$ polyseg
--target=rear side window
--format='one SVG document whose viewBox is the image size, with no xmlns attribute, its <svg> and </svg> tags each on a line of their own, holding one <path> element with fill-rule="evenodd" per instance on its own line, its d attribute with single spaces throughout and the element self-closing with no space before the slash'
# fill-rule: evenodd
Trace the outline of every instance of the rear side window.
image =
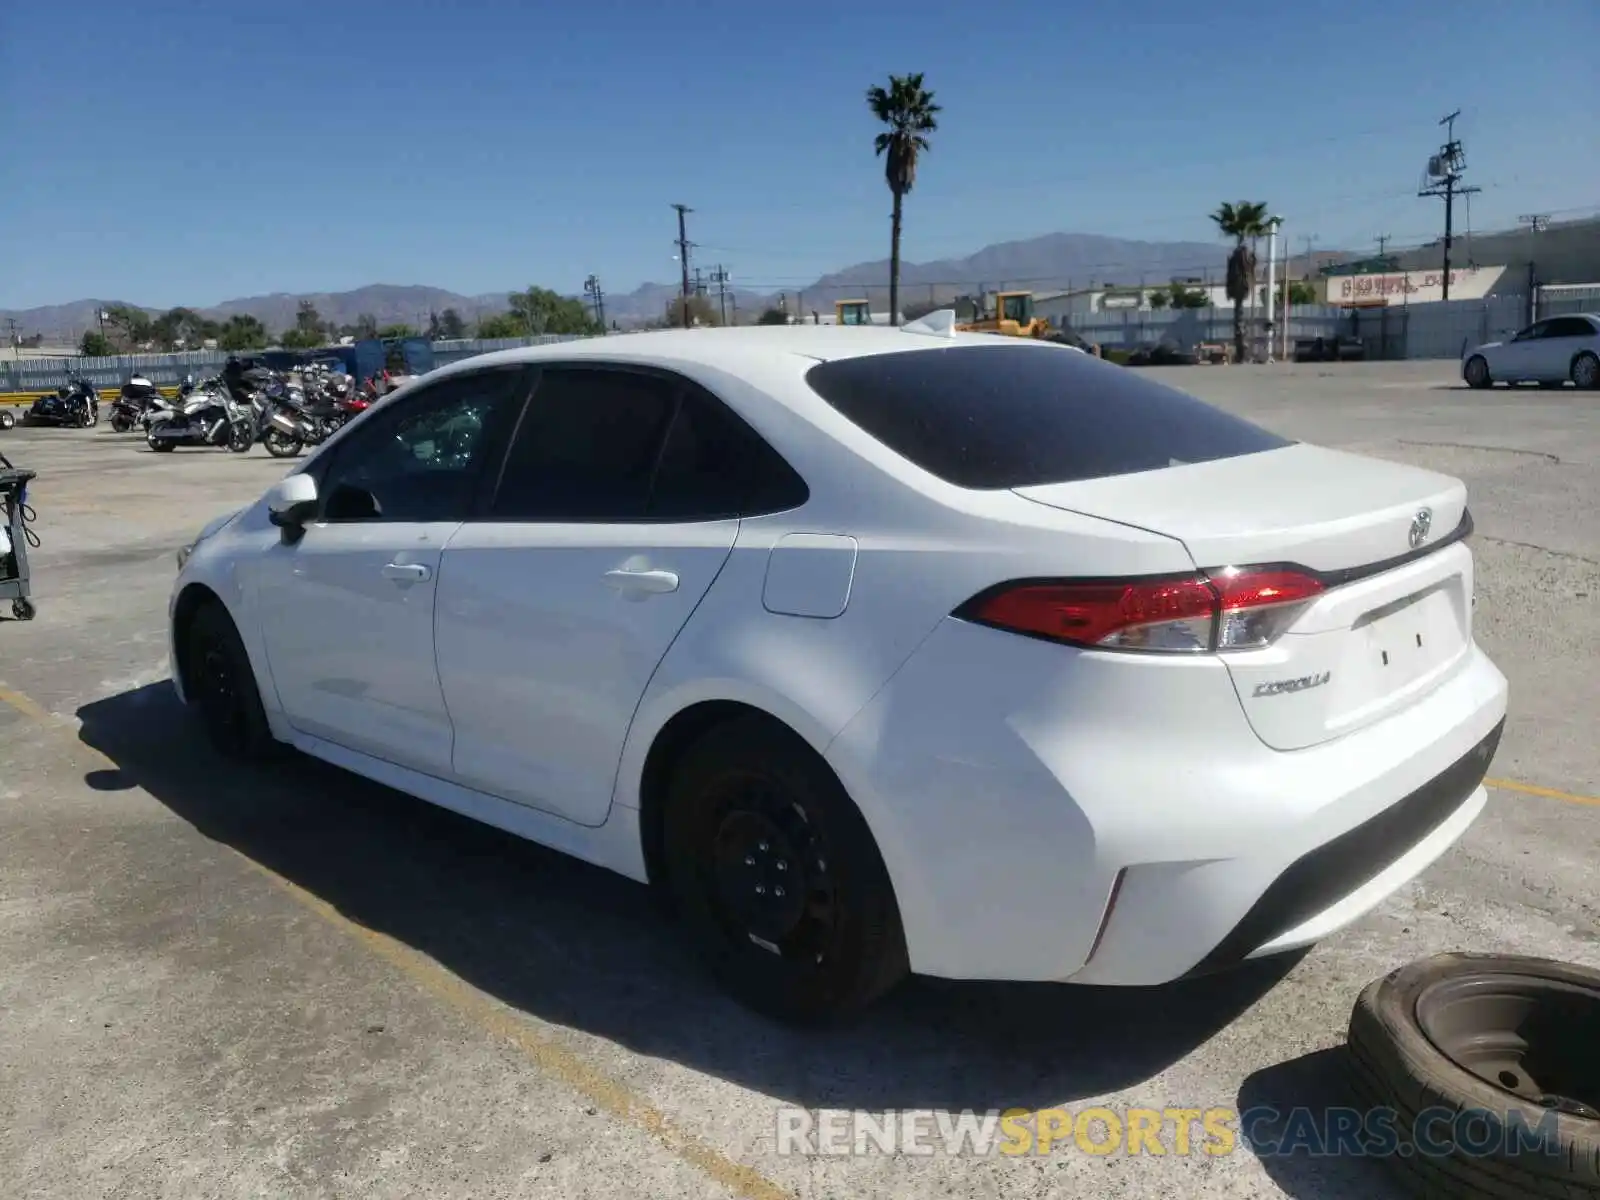
<svg viewBox="0 0 1600 1200">
<path fill-rule="evenodd" d="M 1281 448 L 1291 442 L 1134 371 L 1061 347 L 1024 344 L 1013 346 L 959 346 L 854 357 L 820 364 L 807 372 L 807 382 L 828 404 L 897 454 L 948 483 L 971 489 L 999 489 L 1084 480 L 1227 458 Z"/>
<path fill-rule="evenodd" d="M 667 435 L 657 467 L 650 502 L 650 515 L 653 520 L 690 521 L 757 515 L 787 510 L 805 504 L 809 494 L 804 481 L 773 448 L 718 400 L 690 384 L 685 386 L 678 412 Z"/>
</svg>

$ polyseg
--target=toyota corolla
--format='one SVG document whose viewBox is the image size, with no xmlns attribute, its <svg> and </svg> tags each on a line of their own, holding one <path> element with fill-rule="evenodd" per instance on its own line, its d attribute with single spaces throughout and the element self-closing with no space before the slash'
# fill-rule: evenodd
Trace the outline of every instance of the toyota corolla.
<svg viewBox="0 0 1600 1200">
<path fill-rule="evenodd" d="M 1506 680 L 1473 641 L 1472 523 L 1462 482 L 1421 469 L 1292 442 L 1143 376 L 1066 347 L 954 332 L 948 313 L 900 329 L 805 327 L 654 332 L 499 352 L 437 370 L 382 400 L 249 506 L 184 549 L 170 607 L 173 680 L 218 749 L 244 759 L 297 750 L 660 888 L 712 972 L 747 1004 L 789 1019 L 815 1019 L 865 1004 L 905 976 L 1152 985 L 1309 944 L 1356 920 L 1429 866 L 1477 817 L 1506 708 Z"/>
</svg>

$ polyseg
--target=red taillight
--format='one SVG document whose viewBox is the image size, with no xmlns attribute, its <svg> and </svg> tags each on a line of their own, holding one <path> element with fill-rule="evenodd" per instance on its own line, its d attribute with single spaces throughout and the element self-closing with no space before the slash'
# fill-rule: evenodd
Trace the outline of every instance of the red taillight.
<svg viewBox="0 0 1600 1200">
<path fill-rule="evenodd" d="M 993 589 L 962 606 L 956 616 L 1015 632 L 1093 648 L 1188 653 L 1254 648 L 1272 642 L 1324 587 L 1315 577 L 1291 570 L 1273 569 L 1231 569 L 1206 576 L 1085 582 L 1031 582 Z"/>
</svg>

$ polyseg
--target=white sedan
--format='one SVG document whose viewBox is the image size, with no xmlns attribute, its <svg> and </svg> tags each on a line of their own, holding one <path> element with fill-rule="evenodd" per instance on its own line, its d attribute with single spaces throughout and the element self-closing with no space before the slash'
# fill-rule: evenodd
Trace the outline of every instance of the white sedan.
<svg viewBox="0 0 1600 1200">
<path fill-rule="evenodd" d="M 1600 388 L 1600 314 L 1575 314 L 1548 318 L 1532 324 L 1505 341 L 1490 342 L 1473 348 L 1463 357 L 1463 378 L 1472 388 L 1486 388 L 1495 383 L 1515 384 L 1533 381 L 1549 388 L 1570 381 L 1580 389 Z"/>
<path fill-rule="evenodd" d="M 215 522 L 184 552 L 170 607 L 173 682 L 223 753 L 255 759 L 284 745 L 663 889 L 713 973 L 748 1004 L 791 1020 L 817 1019 L 867 1002 L 911 971 L 950 978 L 1152 985 L 1313 943 L 1364 914 L 1442 855 L 1478 815 L 1506 709 L 1507 682 L 1472 639 L 1473 571 L 1465 488 L 1453 477 L 1288 441 L 1142 376 L 1061 346 L 954 332 L 950 313 L 900 329 L 799 326 L 656 332 L 498 352 L 443 368 L 382 400 L 239 514 Z"/>
</svg>

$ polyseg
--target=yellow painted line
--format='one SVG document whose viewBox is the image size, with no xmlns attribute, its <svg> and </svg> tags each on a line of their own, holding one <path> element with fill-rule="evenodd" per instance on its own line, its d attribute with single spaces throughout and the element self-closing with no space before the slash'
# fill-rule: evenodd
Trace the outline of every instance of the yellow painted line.
<svg viewBox="0 0 1600 1200">
<path fill-rule="evenodd" d="M 23 693 L 0 685 L 0 701 L 26 717 L 39 722 L 53 722 L 52 714 Z"/>
<path fill-rule="evenodd" d="M 1514 781 L 1494 778 L 1488 778 L 1483 781 L 1488 787 L 1556 800 L 1574 804 L 1600 807 L 1600 797 L 1588 797 L 1562 791 Z"/>
<path fill-rule="evenodd" d="M 613 1078 L 586 1063 L 580 1055 L 536 1031 L 525 1020 L 429 958 L 388 935 L 352 920 L 327 901 L 234 849 L 238 858 L 312 913 L 352 937 L 426 993 L 447 1004 L 484 1031 L 522 1051 L 537 1067 L 589 1100 L 596 1107 L 644 1132 L 676 1157 L 694 1167 L 740 1200 L 796 1200 L 795 1195 L 749 1166 L 739 1163 L 673 1122 L 666 1114 Z M 0 684 L 0 701 L 32 720 L 65 730 L 65 724 L 25 694 Z M 75 744 L 109 762 L 100 752 L 78 740 Z"/>
<path fill-rule="evenodd" d="M 618 1082 L 587 1064 L 579 1055 L 532 1029 L 526 1022 L 433 961 L 387 935 L 353 921 L 324 900 L 241 854 L 242 859 L 312 912 L 351 935 L 427 993 L 453 1007 L 479 1027 L 522 1050 L 535 1064 L 610 1114 L 642 1130 L 661 1145 L 743 1200 L 794 1200 L 793 1194 L 744 1164 L 736 1162 L 678 1126 L 662 1112 Z"/>
</svg>

